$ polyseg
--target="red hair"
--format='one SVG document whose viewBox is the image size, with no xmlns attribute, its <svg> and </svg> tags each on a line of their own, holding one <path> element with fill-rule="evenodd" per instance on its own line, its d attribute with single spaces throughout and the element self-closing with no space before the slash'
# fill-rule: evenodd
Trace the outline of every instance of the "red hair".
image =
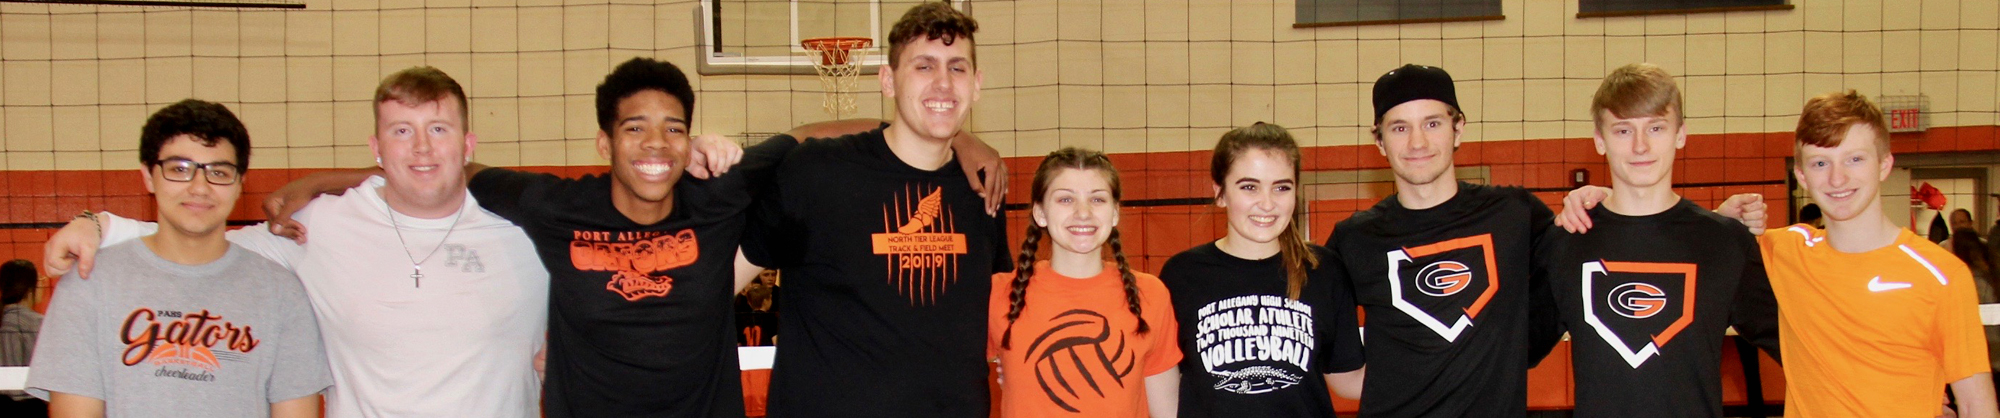
<svg viewBox="0 0 2000 418">
<path fill-rule="evenodd" d="M 1796 131 L 1795 157 L 1804 146 L 1831 148 L 1840 146 L 1849 130 L 1863 124 L 1876 133 L 1875 146 L 1878 153 L 1888 153 L 1890 137 L 1882 110 L 1866 97 L 1851 89 L 1843 93 L 1827 93 L 1812 98 L 1807 101 L 1800 116 Z"/>
</svg>

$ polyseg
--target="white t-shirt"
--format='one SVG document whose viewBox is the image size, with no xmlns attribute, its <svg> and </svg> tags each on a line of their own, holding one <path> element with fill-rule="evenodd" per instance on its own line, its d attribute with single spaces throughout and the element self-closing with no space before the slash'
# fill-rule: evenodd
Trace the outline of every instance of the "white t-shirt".
<svg viewBox="0 0 2000 418">
<path fill-rule="evenodd" d="M 321 196 L 293 217 L 307 228 L 307 245 L 271 234 L 263 223 L 227 232 L 229 240 L 294 270 L 304 285 L 319 323 L 335 384 L 327 391 L 326 408 L 328 417 L 434 416 L 539 417 L 540 380 L 532 368 L 533 355 L 545 345 L 549 278 L 524 230 L 483 209 L 468 194 L 454 229 L 452 217 L 427 220 L 396 214 L 404 245 L 400 242 L 378 189 L 387 185 L 382 177 L 374 177 L 340 196 Z M 150 234 L 157 226 L 107 215 L 104 224 L 104 246 Z M 423 261 L 421 284 L 413 279 L 412 258 Z"/>
</svg>

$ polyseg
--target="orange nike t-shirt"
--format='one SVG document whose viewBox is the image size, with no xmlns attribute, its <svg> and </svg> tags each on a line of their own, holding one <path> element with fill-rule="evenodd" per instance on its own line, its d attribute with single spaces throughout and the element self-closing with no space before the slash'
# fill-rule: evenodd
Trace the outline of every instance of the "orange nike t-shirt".
<svg viewBox="0 0 2000 418">
<path fill-rule="evenodd" d="M 1144 378 L 1171 369 L 1182 359 L 1176 335 L 1178 329 L 1167 290 L 1156 276 L 1134 271 L 1142 311 L 1150 330 L 1143 334 L 1137 332 L 1138 321 L 1128 307 L 1121 275 L 1115 264 L 1107 263 L 1102 273 L 1090 278 L 1072 278 L 1056 274 L 1046 261 L 1037 263 L 1026 292 L 1024 308 L 1014 324 L 1009 349 L 1001 349 L 1002 334 L 1008 330 L 1007 316 L 1014 272 L 994 274 L 989 320 L 989 357 L 1000 358 L 1002 417 L 1147 417 Z"/>
<path fill-rule="evenodd" d="M 1863 253 L 1841 253 L 1825 241 L 1826 231 L 1803 225 L 1765 231 L 1759 239 L 1765 263 L 1778 302 L 1788 416 L 1821 417 L 1930 417 L 1939 413 L 1945 384 L 1990 370 L 1973 280 L 1968 268 L 1951 253 L 1905 229 L 1891 245 Z"/>
</svg>

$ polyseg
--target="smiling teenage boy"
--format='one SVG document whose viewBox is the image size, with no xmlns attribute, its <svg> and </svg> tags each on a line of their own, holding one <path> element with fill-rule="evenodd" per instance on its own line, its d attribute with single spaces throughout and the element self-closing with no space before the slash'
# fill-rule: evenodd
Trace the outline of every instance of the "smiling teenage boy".
<svg viewBox="0 0 2000 418">
<path fill-rule="evenodd" d="M 463 88 L 451 76 L 426 65 L 393 72 L 376 85 L 374 131 L 368 142 L 383 169 L 340 194 L 320 197 L 289 218 L 300 227 L 318 231 L 309 245 L 271 233 L 271 229 L 256 225 L 227 232 L 228 239 L 299 274 L 320 325 L 335 384 L 326 394 L 328 417 L 370 417 L 387 411 L 416 416 L 465 415 L 498 418 L 532 418 L 539 403 L 540 379 L 527 359 L 544 345 L 548 274 L 531 255 L 533 246 L 520 228 L 478 207 L 465 190 L 463 170 L 478 140 L 470 130 Z M 157 226 L 100 212 L 96 218 L 76 220 L 50 238 L 46 255 L 50 268 L 67 270 L 72 254 L 79 274 L 88 280 L 92 259 L 100 245 L 112 245 L 150 233 Z"/>
<path fill-rule="evenodd" d="M 1366 311 L 1365 354 L 1369 371 L 1364 378 L 1361 416 L 1378 417 L 1520 416 L 1525 414 L 1526 370 L 1546 347 L 1529 347 L 1531 307 L 1549 307 L 1547 300 L 1530 303 L 1531 295 L 1546 299 L 1545 280 L 1531 275 L 1530 252 L 1553 217 L 1548 207 L 1522 188 L 1479 185 L 1455 180 L 1453 158 L 1465 124 L 1449 74 L 1437 67 L 1406 65 L 1382 75 L 1374 86 L 1375 142 L 1395 172 L 1396 194 L 1338 224 L 1326 243 L 1355 286 L 1355 299 Z"/>
<path fill-rule="evenodd" d="M 1707 210 L 1676 194 L 1671 180 L 1676 152 L 1687 142 L 1681 93 L 1671 75 L 1651 64 L 1633 64 L 1616 69 L 1604 79 L 1592 102 L 1596 151 L 1605 156 L 1614 181 L 1607 200 L 1589 212 L 1596 225 L 1588 234 L 1573 234 L 1549 224 L 1537 252 L 1560 311 L 1559 324 L 1571 333 L 1577 416 L 1666 417 L 1722 417 L 1720 363 L 1725 329 L 1731 327 L 1773 356 L 1778 356 L 1776 307 L 1754 238 L 1740 223 Z M 1556 334 L 1539 335 L 1552 345 Z"/>
<path fill-rule="evenodd" d="M 960 176 L 960 162 L 951 149 L 978 96 L 981 76 L 974 56 L 976 21 L 944 3 L 932 2 L 913 7 L 890 31 L 890 62 L 879 71 L 883 94 L 896 102 L 897 119 L 879 129 L 854 135 L 804 142 L 787 157 L 777 172 L 778 185 L 745 241 L 744 252 L 758 266 L 784 269 L 786 281 L 781 319 L 788 332 L 777 353 L 770 403 L 772 417 L 986 417 L 989 411 L 985 343 L 990 274 L 1009 269 L 1002 218 L 986 214 L 979 197 Z"/>
<path fill-rule="evenodd" d="M 224 239 L 224 224 L 240 193 L 250 154 L 248 134 L 239 120 L 220 104 L 190 99 L 167 106 L 150 117 L 142 129 L 139 153 L 145 187 L 154 196 L 162 227 L 157 233 L 103 249 L 93 280 L 67 274 L 53 296 L 26 385 L 30 393 L 49 400 L 51 416 L 244 416 L 319 417 L 321 391 L 332 384 L 318 329 L 301 283 L 290 271 Z"/>
<path fill-rule="evenodd" d="M 1769 231 L 1758 237 L 1780 308 L 1785 359 L 1787 414 L 1797 416 L 1933 416 L 1939 412 L 1939 394 L 1947 384 L 1956 396 L 1959 417 L 1996 417 L 1995 400 L 1973 277 L 1964 263 L 1942 248 L 1897 225 L 1882 213 L 1881 184 L 1894 169 L 1886 125 L 1880 108 L 1860 94 L 1850 92 L 1822 94 L 1807 101 L 1797 126 L 1793 174 L 1812 201 L 1821 207 L 1827 221 L 1825 230 L 1802 224 Z"/>
</svg>

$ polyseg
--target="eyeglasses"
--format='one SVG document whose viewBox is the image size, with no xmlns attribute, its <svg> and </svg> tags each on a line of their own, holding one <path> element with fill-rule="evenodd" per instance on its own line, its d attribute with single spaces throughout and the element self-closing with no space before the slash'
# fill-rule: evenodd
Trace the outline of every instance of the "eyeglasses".
<svg viewBox="0 0 2000 418">
<path fill-rule="evenodd" d="M 197 173 L 201 173 L 210 184 L 217 185 L 228 185 L 235 184 L 241 178 L 241 168 L 229 162 L 199 163 L 190 160 L 176 158 L 158 161 L 157 165 L 161 170 L 161 177 L 166 180 L 176 182 L 189 182 L 193 180 Z"/>
</svg>

